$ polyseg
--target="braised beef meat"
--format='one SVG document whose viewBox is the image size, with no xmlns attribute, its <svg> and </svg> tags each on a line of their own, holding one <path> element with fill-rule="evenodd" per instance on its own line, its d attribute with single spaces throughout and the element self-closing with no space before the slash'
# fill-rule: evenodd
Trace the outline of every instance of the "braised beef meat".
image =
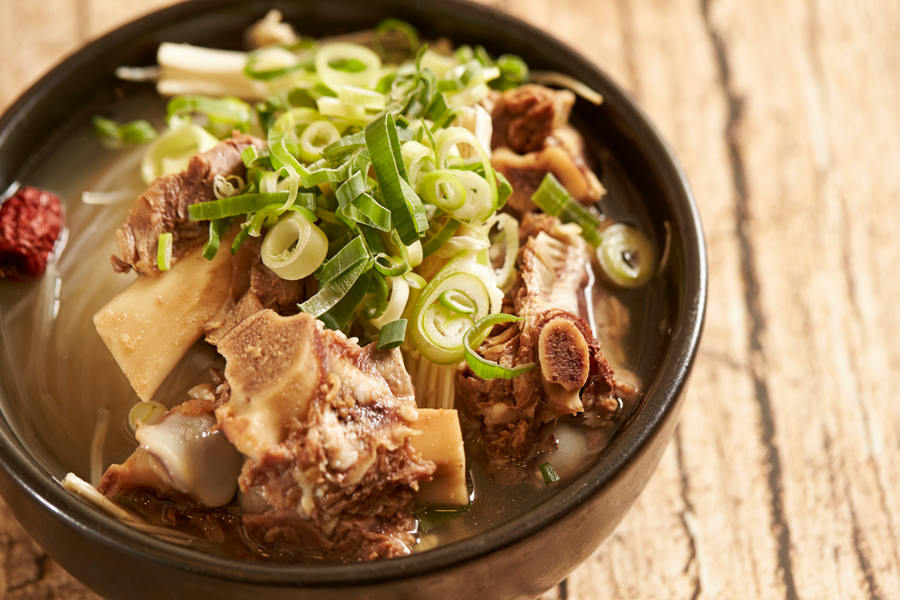
<svg viewBox="0 0 900 600">
<path fill-rule="evenodd" d="M 587 247 L 576 228 L 563 225 L 555 217 L 527 214 L 519 230 L 522 243 L 517 259 L 519 271 L 516 284 L 508 295 L 514 313 L 525 321 L 496 328 L 478 350 L 484 357 L 508 368 L 530 363 L 538 363 L 535 369 L 512 379 L 481 379 L 467 367 L 458 377 L 459 395 L 470 415 L 480 422 L 483 441 L 489 456 L 496 462 L 525 459 L 533 449 L 538 427 L 559 417 L 593 409 L 597 403 L 613 397 L 619 392 L 613 375 L 587 322 L 587 310 L 584 292 L 589 279 L 590 260 Z"/>
<path fill-rule="evenodd" d="M 133 268 L 140 274 L 153 277 L 159 275 L 157 263 L 157 251 L 159 236 L 164 233 L 173 233 L 173 260 L 180 258 L 204 243 L 208 235 L 208 222 L 190 221 L 188 207 L 195 203 L 216 200 L 213 187 L 216 174 L 226 177 L 233 175 L 244 176 L 246 172 L 240 153 L 250 145 L 262 149 L 264 141 L 245 135 L 235 135 L 207 151 L 193 156 L 186 170 L 180 173 L 161 176 L 155 180 L 144 194 L 137 200 L 128 215 L 126 222 L 116 233 L 119 255 L 111 258 L 114 268 L 120 272 L 127 272 Z"/>
<path fill-rule="evenodd" d="M 493 95 L 485 103 L 491 110 L 493 129 L 491 144 L 493 150 L 492 165 L 508 179 L 514 190 L 507 205 L 520 214 L 536 210 L 531 198 L 547 173 L 553 173 L 573 197 L 587 203 L 598 201 L 605 191 L 585 160 L 584 141 L 579 133 L 567 123 L 575 100 L 574 94 L 568 90 L 557 91 L 533 83 Z"/>
<path fill-rule="evenodd" d="M 216 410 L 219 427 L 246 457 L 240 480 L 241 492 L 265 501 L 256 514 L 244 517 L 247 527 L 261 536 L 257 541 L 287 551 L 308 552 L 312 545 L 323 553 L 363 560 L 408 554 L 415 543 L 412 495 L 420 481 L 429 481 L 436 465 L 420 458 L 409 442 L 417 412 L 411 383 L 398 350 L 376 351 L 372 345 L 362 348 L 341 333 L 324 329 L 323 324 L 305 313 L 283 318 L 271 310 L 262 310 L 242 321 L 218 341 L 218 350 L 227 360 L 225 376 L 231 387 L 231 400 Z M 310 535 L 310 524 L 318 534 Z"/>
</svg>

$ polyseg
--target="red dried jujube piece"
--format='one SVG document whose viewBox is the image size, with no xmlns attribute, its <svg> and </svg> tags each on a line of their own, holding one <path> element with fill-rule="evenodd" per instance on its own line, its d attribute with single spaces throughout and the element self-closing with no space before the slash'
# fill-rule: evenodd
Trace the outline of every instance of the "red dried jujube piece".
<svg viewBox="0 0 900 600">
<path fill-rule="evenodd" d="M 29 186 L 25 186 L 0 206 L 0 276 L 19 281 L 23 281 L 40 276 L 45 270 L 48 258 L 61 229 L 62 214 L 59 198 L 52 193 Z"/>
</svg>

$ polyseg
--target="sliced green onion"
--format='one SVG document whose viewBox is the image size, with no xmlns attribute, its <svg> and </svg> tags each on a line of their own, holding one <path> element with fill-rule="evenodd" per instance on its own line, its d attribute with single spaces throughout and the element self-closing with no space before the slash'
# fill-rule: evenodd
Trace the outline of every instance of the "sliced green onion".
<svg viewBox="0 0 900 600">
<path fill-rule="evenodd" d="M 380 204 L 368 193 L 362 193 L 352 203 L 352 207 L 361 215 L 365 216 L 367 220 L 367 224 L 381 231 L 387 232 L 391 231 L 392 223 L 391 212 Z"/>
<path fill-rule="evenodd" d="M 434 159 L 434 153 L 432 149 L 419 142 L 413 140 L 402 144 L 401 152 L 406 169 L 408 174 L 409 182 L 413 189 L 421 194 L 421 186 L 424 175 L 435 168 Z M 427 128 L 421 127 L 417 132 L 422 130 Z"/>
<path fill-rule="evenodd" d="M 409 292 L 410 286 L 404 275 L 399 277 L 387 277 L 386 281 L 390 286 L 390 298 L 385 309 L 379 317 L 370 320 L 370 324 L 377 329 L 382 329 L 391 322 L 399 319 L 406 307 L 409 297 Z"/>
<path fill-rule="evenodd" d="M 655 254 L 650 240 L 640 230 L 621 223 L 616 223 L 604 229 L 602 242 L 597 251 L 597 255 L 604 277 L 616 285 L 623 288 L 636 288 L 646 284 L 655 272 Z"/>
<path fill-rule="evenodd" d="M 171 232 L 165 232 L 167 233 L 160 234 L 158 242 L 157 259 L 157 266 L 160 271 L 165 271 L 170 269 L 172 264 L 172 256 L 173 236 Z"/>
<path fill-rule="evenodd" d="M 539 467 L 543 478 L 546 485 L 550 485 L 560 480 L 559 476 L 555 470 L 548 461 L 547 463 L 542 463 Z"/>
<path fill-rule="evenodd" d="M 122 124 L 96 115 L 92 120 L 95 135 L 102 140 L 114 145 L 123 143 L 128 144 L 139 144 L 149 142 L 157 138 L 157 131 L 145 120 L 137 120 Z"/>
<path fill-rule="evenodd" d="M 455 58 L 442 55 L 429 49 L 427 49 L 421 57 L 420 62 L 420 68 L 430 70 L 438 77 L 443 77 L 446 72 L 460 64 Z"/>
<path fill-rule="evenodd" d="M 511 216 L 505 213 L 497 213 L 496 218 L 501 234 L 501 242 L 503 246 L 504 259 L 501 267 L 495 271 L 496 273 L 498 287 L 505 293 L 511 288 L 515 281 L 516 272 L 515 268 L 517 255 L 519 248 L 519 224 L 517 220 Z"/>
<path fill-rule="evenodd" d="M 209 235 L 202 252 L 204 257 L 208 260 L 212 260 L 217 254 L 222 238 L 228 227 L 229 223 L 228 219 L 210 219 Z"/>
<path fill-rule="evenodd" d="M 409 245 L 416 241 L 427 230 L 428 225 L 420 199 L 409 185 L 394 121 L 390 114 L 384 113 L 381 117 L 371 122 L 365 129 L 366 144 L 379 184 L 383 198 L 392 215 L 393 223 L 405 245 Z"/>
<path fill-rule="evenodd" d="M 510 379 L 529 371 L 535 367 L 535 363 L 527 363 L 510 369 L 502 366 L 495 362 L 487 360 L 477 354 L 473 348 L 480 346 L 493 326 L 500 323 L 515 322 L 521 322 L 523 318 L 501 313 L 485 316 L 477 321 L 474 326 L 467 331 L 463 337 L 463 344 L 465 351 L 465 360 L 474 373 L 482 379 L 493 379 L 497 378 Z"/>
<path fill-rule="evenodd" d="M 318 48 L 315 59 L 316 72 L 325 84 L 335 90 L 344 85 L 350 85 L 368 88 L 373 86 L 379 76 L 382 65 L 380 57 L 374 51 L 356 44 L 338 42 L 324 45 Z M 351 64 L 356 68 L 352 71 L 345 69 Z M 344 70 L 331 65 L 344 66 Z"/>
<path fill-rule="evenodd" d="M 428 257 L 439 249 L 451 238 L 461 225 L 461 222 L 452 218 L 447 218 L 446 222 L 430 236 L 426 235 L 423 241 L 422 248 L 423 257 Z M 433 228 L 428 231 L 430 235 Z"/>
<path fill-rule="evenodd" d="M 601 246 L 602 238 L 598 231 L 600 224 L 599 218 L 589 211 L 572 197 L 552 173 L 547 173 L 537 190 L 532 196 L 534 203 L 547 214 L 559 217 L 561 221 L 568 223 L 574 223 L 580 226 L 582 230 L 582 237 L 593 246 Z"/>
<path fill-rule="evenodd" d="M 381 350 L 386 350 L 398 347 L 404 342 L 407 325 L 407 320 L 401 318 L 388 323 L 382 328 L 378 338 L 376 349 Z"/>
<path fill-rule="evenodd" d="M 440 303 L 454 312 L 466 314 L 472 314 L 478 309 L 474 302 L 469 296 L 457 289 L 452 289 L 444 292 L 439 296 L 438 300 Z"/>
<path fill-rule="evenodd" d="M 356 314 L 362 302 L 369 291 L 373 277 L 373 272 L 371 268 L 363 268 L 362 272 L 353 285 L 333 307 L 318 317 L 329 329 L 338 330 L 343 330 Z M 354 275 L 352 271 L 341 277 L 348 277 Z M 341 278 L 332 283 L 337 284 Z"/>
<path fill-rule="evenodd" d="M 330 122 L 326 120 L 320 120 L 312 123 L 304 130 L 300 137 L 298 142 L 300 158 L 308 162 L 313 162 L 321 158 L 324 149 L 336 141 L 340 139 L 340 134 L 335 126 Z"/>
<path fill-rule="evenodd" d="M 319 317 L 330 310 L 342 300 L 365 272 L 371 269 L 371 262 L 365 260 L 357 263 L 352 268 L 323 284 L 319 291 L 311 298 L 299 306 L 301 310 L 314 316 Z"/>
<path fill-rule="evenodd" d="M 141 163 L 141 177 L 146 185 L 150 185 L 156 178 L 167 174 L 180 172 L 186 169 L 192 156 L 198 153 L 204 152 L 216 146 L 220 141 L 198 125 L 182 122 L 177 126 L 164 132 L 147 148 Z"/>
<path fill-rule="evenodd" d="M 473 325 L 475 320 L 488 314 L 492 307 L 492 299 L 486 283 L 476 274 L 455 270 L 464 265 L 463 261 L 451 260 L 431 281 L 421 294 L 413 313 L 413 328 L 410 337 L 416 347 L 427 359 L 436 364 L 451 364 L 461 361 L 464 355 L 463 336 Z M 469 313 L 461 313 L 446 307 L 439 299 L 447 290 L 457 290 L 467 296 L 475 304 L 475 310 Z"/>
<path fill-rule="evenodd" d="M 341 250 L 325 263 L 317 274 L 317 278 L 320 282 L 323 287 L 336 278 L 362 262 L 368 261 L 371 257 L 366 247 L 362 237 L 357 236 L 349 243 L 344 246 Z"/>
<path fill-rule="evenodd" d="M 151 425 L 159 421 L 169 410 L 159 402 L 151 401 L 142 401 L 135 404 L 130 410 L 128 414 L 128 426 L 132 432 L 136 432 L 138 428 L 138 422 L 142 425 Z"/>
<path fill-rule="evenodd" d="M 463 207 L 467 198 L 467 189 L 457 176 L 458 171 L 447 169 L 439 169 L 426 174 L 422 179 L 420 191 L 428 201 L 444 211 L 449 213 Z"/>
<path fill-rule="evenodd" d="M 410 267 L 414 268 L 422 264 L 423 258 L 423 250 L 421 240 L 417 240 L 416 242 L 406 247 L 408 257 L 407 261 Z"/>
<path fill-rule="evenodd" d="M 408 52 L 413 55 L 420 46 L 418 33 L 414 27 L 408 23 L 399 19 L 392 18 L 388 18 L 379 23 L 375 29 L 374 47 L 380 53 L 387 57 L 389 53 L 383 44 L 383 40 L 387 34 L 395 31 L 400 33 L 405 36 L 408 46 Z"/>
<path fill-rule="evenodd" d="M 289 196 L 289 192 L 280 192 L 245 194 L 213 201 L 195 203 L 189 206 L 188 211 L 191 220 L 200 220 L 217 219 L 250 213 L 254 213 L 274 205 L 278 207 L 282 206 Z M 298 194 L 297 203 L 302 201 L 304 206 L 308 200 L 312 198 L 313 194 Z M 306 196 L 301 201 L 300 196 Z"/>
<path fill-rule="evenodd" d="M 348 104 L 341 101 L 336 98 L 326 97 L 322 97 L 317 100 L 317 108 L 322 115 L 346 119 L 351 121 L 362 122 L 366 120 L 366 109 L 358 105 Z"/>
<path fill-rule="evenodd" d="M 337 91 L 337 100 L 345 104 L 362 107 L 364 109 L 379 111 L 384 109 L 386 105 L 386 100 L 384 95 L 378 92 L 354 86 L 346 85 L 340 87 Z"/>
<path fill-rule="evenodd" d="M 275 226 L 266 234 L 261 247 L 262 262 L 281 278 L 287 280 L 299 280 L 313 273 L 324 261 L 328 247 L 328 240 L 324 233 L 305 216 L 297 213 L 292 213 L 281 218 Z"/>
<path fill-rule="evenodd" d="M 427 282 L 424 278 L 419 275 L 415 273 L 410 272 L 403 276 L 410 288 L 418 290 L 423 289 L 427 286 Z"/>
<path fill-rule="evenodd" d="M 438 168 L 446 168 L 451 149 L 458 144 L 467 144 L 474 148 L 481 161 L 484 172 L 484 179 L 488 186 L 490 210 L 483 214 L 480 220 L 485 220 L 498 206 L 498 193 L 496 180 L 490 159 L 485 150 L 470 131 L 461 127 L 451 127 L 446 129 L 437 136 L 435 152 Z"/>
<path fill-rule="evenodd" d="M 269 46 L 249 53 L 244 71 L 247 76 L 251 78 L 265 81 L 278 78 L 303 68 L 313 66 L 311 61 L 300 61 L 297 55 L 279 46 Z"/>
<path fill-rule="evenodd" d="M 250 105 L 235 97 L 213 98 L 196 95 L 187 95 L 172 97 L 167 106 L 167 117 L 177 116 L 195 113 L 203 114 L 211 119 L 234 126 L 245 132 L 249 130 L 252 109 Z"/>
<path fill-rule="evenodd" d="M 345 136 L 328 146 L 323 151 L 323 155 L 326 160 L 331 161 L 337 161 L 342 159 L 365 146 L 365 132 L 359 132 L 354 134 Z"/>
</svg>

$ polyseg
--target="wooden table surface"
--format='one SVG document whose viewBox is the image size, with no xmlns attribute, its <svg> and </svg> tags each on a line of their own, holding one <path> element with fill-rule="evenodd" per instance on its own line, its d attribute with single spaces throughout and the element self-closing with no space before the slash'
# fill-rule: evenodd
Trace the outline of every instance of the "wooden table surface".
<svg viewBox="0 0 900 600">
<path fill-rule="evenodd" d="M 563 584 L 546 596 L 581 600 L 751 598 L 887 600 L 900 597 L 900 489 L 900 404 L 896 404 L 900 370 L 900 134 L 900 3 L 895 0 L 554 0 L 483 0 L 557 35 L 589 57 L 635 95 L 675 149 L 692 181 L 705 227 L 709 255 L 710 293 L 705 333 L 680 427 L 648 486 L 612 537 Z M 52 66 L 85 42 L 171 0 L 0 0 L 0 110 Z M 43 553 L 0 505 L 0 595 L 5 598 L 95 598 Z"/>
</svg>

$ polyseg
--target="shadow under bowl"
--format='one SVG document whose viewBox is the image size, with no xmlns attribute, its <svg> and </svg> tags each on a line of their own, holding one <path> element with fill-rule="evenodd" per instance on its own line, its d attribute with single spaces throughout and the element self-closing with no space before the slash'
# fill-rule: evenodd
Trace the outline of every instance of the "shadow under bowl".
<svg viewBox="0 0 900 600">
<path fill-rule="evenodd" d="M 489 598 L 498 600 L 537 596 L 563 579 L 596 549 L 619 523 L 652 474 L 674 430 L 701 334 L 706 300 L 706 256 L 700 221 L 688 182 L 672 152 L 632 98 L 590 62 L 554 38 L 496 10 L 453 0 L 318 0 L 296 1 L 197 0 L 156 12 L 120 28 L 82 48 L 37 82 L 0 119 L 0 191 L 12 186 L 31 160 L 38 160 L 50 138 L 74 111 L 123 86 L 112 75 L 119 65 L 153 65 L 159 42 L 172 41 L 226 48 L 239 47 L 244 29 L 275 7 L 304 34 L 319 36 L 369 28 L 385 17 L 400 17 L 414 24 L 426 38 L 448 37 L 456 43 L 483 44 L 492 54 L 520 54 L 534 70 L 560 70 L 603 94 L 605 101 L 600 107 L 578 100 L 573 114 L 584 131 L 610 149 L 640 194 L 656 239 L 665 239 L 667 221 L 671 229 L 671 246 L 666 271 L 672 284 L 666 287 L 670 326 L 665 333 L 642 402 L 594 464 L 537 507 L 475 537 L 407 557 L 377 562 L 321 566 L 269 564 L 222 558 L 167 544 L 129 528 L 65 492 L 14 433 L 9 414 L 0 416 L 0 491 L 27 532 L 65 569 L 106 598 L 245 598 L 257 593 L 269 598 L 368 598 Z M 15 392 L 2 381 L 3 400 Z"/>
</svg>

